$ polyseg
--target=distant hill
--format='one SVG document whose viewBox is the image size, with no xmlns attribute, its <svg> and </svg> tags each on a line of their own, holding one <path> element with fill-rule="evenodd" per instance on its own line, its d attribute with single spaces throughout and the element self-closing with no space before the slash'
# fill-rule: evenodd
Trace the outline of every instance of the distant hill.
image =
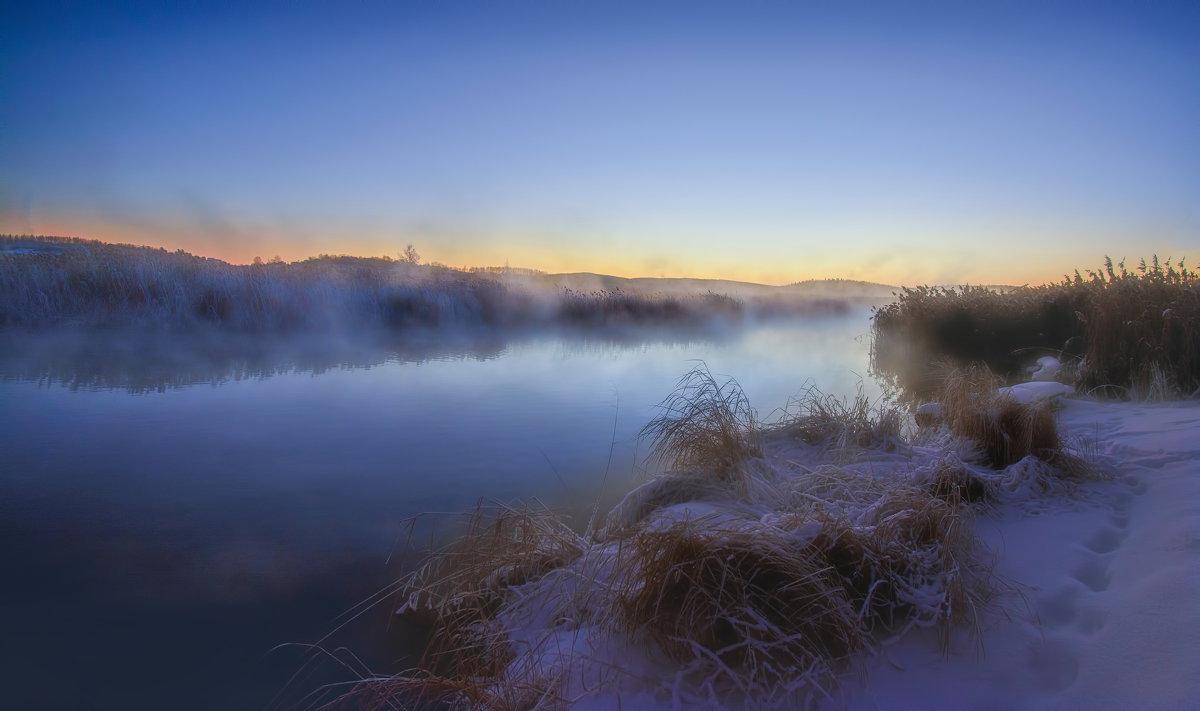
<svg viewBox="0 0 1200 711">
<path fill-rule="evenodd" d="M 827 299 L 862 304 L 873 304 L 891 301 L 899 287 L 863 281 L 836 279 L 809 280 L 783 286 L 768 285 L 734 280 L 694 278 L 638 277 L 629 278 L 583 272 L 552 274 L 541 273 L 530 270 L 513 270 L 509 272 L 497 271 L 490 274 L 506 282 L 545 288 L 568 289 L 582 293 L 619 291 L 628 293 L 673 296 L 710 292 L 742 299 L 799 299 L 808 300 Z"/>
</svg>

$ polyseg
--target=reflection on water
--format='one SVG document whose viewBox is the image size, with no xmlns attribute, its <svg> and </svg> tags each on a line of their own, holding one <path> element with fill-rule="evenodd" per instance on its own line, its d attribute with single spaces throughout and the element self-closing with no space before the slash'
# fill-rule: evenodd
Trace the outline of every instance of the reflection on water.
<svg viewBox="0 0 1200 711">
<path fill-rule="evenodd" d="M 612 329 L 597 333 L 562 328 L 551 332 L 477 329 L 452 331 L 377 332 L 348 336 L 300 334 L 281 335 L 235 334 L 214 331 L 186 334 L 137 332 L 119 330 L 23 332 L 0 332 L 0 381 L 31 381 L 64 386 L 73 390 L 120 389 L 138 393 L 295 373 L 320 374 L 330 370 L 368 368 L 389 363 L 418 363 L 443 360 L 490 360 L 500 357 L 513 344 L 559 340 L 567 350 L 582 352 L 600 350 L 621 351 L 666 346 L 712 345 L 745 332 L 740 326 L 714 324 L 700 327 Z"/>
<path fill-rule="evenodd" d="M 702 358 L 715 374 L 736 376 L 759 413 L 769 416 L 809 383 L 840 395 L 854 392 L 866 374 L 868 311 L 847 316 L 774 323 L 721 335 L 652 334 L 650 339 L 527 334 L 519 338 L 441 338 L 422 342 L 220 339 L 69 339 L 54 335 L 8 341 L 0 350 L 0 552 L 18 573 L 0 591 L 9 658 L 4 661 L 6 694 L 19 707 L 39 707 L 54 670 L 63 670 L 73 681 L 56 686 L 64 707 L 263 708 L 300 664 L 305 650 L 271 648 L 283 642 L 312 642 L 334 627 L 333 617 L 388 582 L 398 571 L 397 541 L 407 535 L 406 519 L 423 512 L 462 512 L 481 499 L 511 501 L 535 497 L 582 522 L 597 504 L 602 509 L 628 488 L 640 470 L 638 432 L 679 377 Z M 333 642 L 351 644 L 376 667 L 386 665 L 388 655 L 376 645 L 384 611 L 377 609 Z M 302 691 L 339 676 L 337 668 L 294 685 Z"/>
<path fill-rule="evenodd" d="M 494 359 L 504 352 L 507 342 L 497 335 L 481 332 L 455 337 L 435 337 L 431 334 L 405 340 L 381 337 L 334 338 L 308 335 L 274 336 L 204 333 L 187 335 L 116 332 L 99 332 L 84 336 L 74 332 L 0 334 L 0 381 L 28 381 L 65 386 L 73 390 L 121 389 L 136 393 L 151 392 L 202 384 L 213 384 L 293 373 L 320 374 L 330 370 L 374 367 L 390 362 L 405 363 L 449 359 Z"/>
</svg>

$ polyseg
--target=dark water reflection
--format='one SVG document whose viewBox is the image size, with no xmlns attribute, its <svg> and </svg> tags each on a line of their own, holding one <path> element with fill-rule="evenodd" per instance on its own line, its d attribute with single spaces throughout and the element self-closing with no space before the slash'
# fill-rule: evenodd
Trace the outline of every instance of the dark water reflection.
<svg viewBox="0 0 1200 711">
<path fill-rule="evenodd" d="M 337 626 L 337 616 L 391 581 L 405 564 L 403 542 L 415 514 L 469 510 L 479 499 L 513 501 L 535 497 L 582 522 L 596 505 L 604 508 L 631 485 L 639 466 L 637 433 L 694 359 L 704 359 L 715 373 L 735 376 L 764 416 L 812 381 L 832 393 L 852 393 L 866 372 L 867 310 L 844 316 L 766 325 L 726 334 L 651 334 L 621 338 L 537 333 L 511 339 L 476 334 L 414 341 L 306 339 L 286 342 L 239 339 L 4 337 L 0 350 L 0 547 L 9 575 L 0 590 L 5 706 L 13 708 L 99 708 L 254 709 L 296 706 L 318 685 L 351 677 L 334 663 L 287 684 L 311 653 L 303 647 L 278 644 L 316 642 Z M 326 643 L 349 646 L 371 667 L 387 670 L 391 653 L 384 643 L 385 605 L 367 612 Z M 444 517 L 426 516 L 414 529 L 421 538 L 450 525 Z"/>
</svg>

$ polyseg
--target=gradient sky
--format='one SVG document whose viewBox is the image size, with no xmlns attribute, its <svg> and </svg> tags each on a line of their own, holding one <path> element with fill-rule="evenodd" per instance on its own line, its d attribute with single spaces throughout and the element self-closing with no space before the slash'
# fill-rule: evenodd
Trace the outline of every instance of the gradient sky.
<svg viewBox="0 0 1200 711">
<path fill-rule="evenodd" d="M 1041 283 L 1112 257 L 1200 257 L 1200 3 L 848 2 L 793 3 L 503 2 L 380 3 L 347 1 L 324 3 L 114 3 L 6 3 L 0 13 L 0 232 L 66 235 L 167 247 L 239 262 L 279 255 L 290 261 L 321 253 L 395 256 L 411 242 L 426 259 L 456 266 L 509 264 L 553 271 L 593 271 L 629 276 L 704 276 L 777 283 L 824 277 L 860 278 L 891 283 Z"/>
</svg>

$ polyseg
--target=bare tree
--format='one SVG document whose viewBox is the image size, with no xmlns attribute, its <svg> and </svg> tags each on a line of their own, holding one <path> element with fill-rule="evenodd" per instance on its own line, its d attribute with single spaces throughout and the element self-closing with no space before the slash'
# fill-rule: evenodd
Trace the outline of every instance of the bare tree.
<svg viewBox="0 0 1200 711">
<path fill-rule="evenodd" d="M 406 246 L 401 257 L 403 261 L 413 265 L 419 264 L 421 257 L 414 247 L 411 243 Z"/>
</svg>

